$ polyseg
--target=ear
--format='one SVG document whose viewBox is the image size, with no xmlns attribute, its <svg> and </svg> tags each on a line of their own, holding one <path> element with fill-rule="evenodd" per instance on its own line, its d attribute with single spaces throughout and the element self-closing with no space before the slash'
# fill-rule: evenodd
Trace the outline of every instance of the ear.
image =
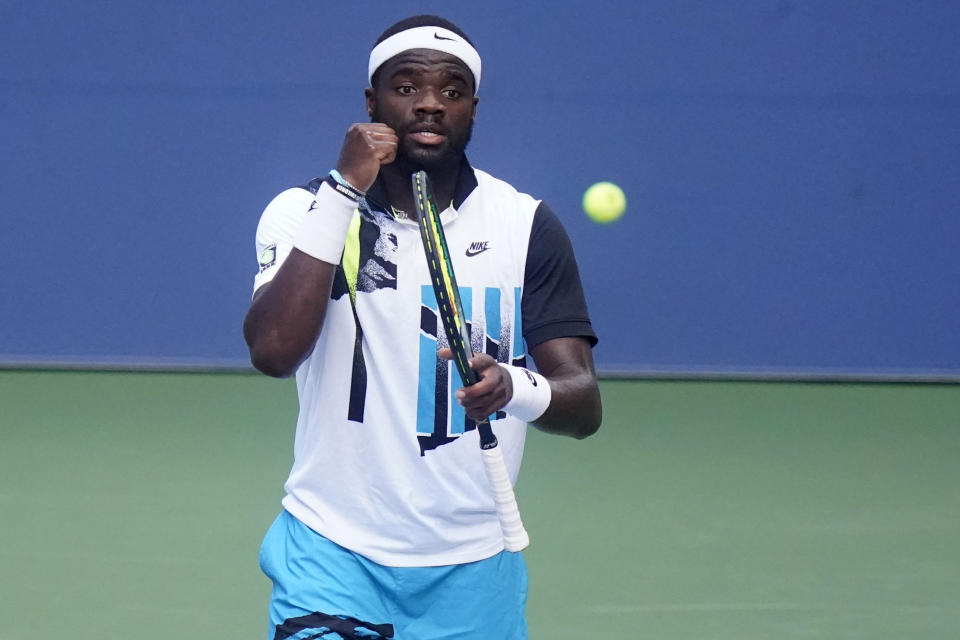
<svg viewBox="0 0 960 640">
<path fill-rule="evenodd" d="M 471 123 L 475 122 L 476 115 L 477 111 L 477 106 L 479 101 L 479 97 L 474 97 L 473 100 L 471 118 Z"/>
<path fill-rule="evenodd" d="M 371 87 L 364 90 L 365 97 L 365 101 L 366 109 L 368 116 L 372 118 L 373 114 L 375 110 L 375 100 L 374 91 Z"/>
</svg>

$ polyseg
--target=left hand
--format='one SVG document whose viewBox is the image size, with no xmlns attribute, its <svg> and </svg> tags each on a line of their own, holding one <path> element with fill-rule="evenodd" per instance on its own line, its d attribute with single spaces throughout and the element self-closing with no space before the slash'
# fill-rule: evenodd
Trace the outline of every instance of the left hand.
<svg viewBox="0 0 960 640">
<path fill-rule="evenodd" d="M 475 421 L 481 421 L 488 418 L 507 404 L 512 397 L 513 390 L 511 377 L 500 367 L 495 359 L 486 354 L 475 354 L 468 362 L 469 366 L 476 372 L 479 379 L 477 383 L 471 386 L 458 389 L 455 393 L 455 397 L 464 408 L 467 415 Z M 452 351 L 448 348 L 438 350 L 438 355 L 442 358 L 448 360 L 452 359 Z M 451 373 L 459 378 L 459 374 L 455 372 Z"/>
</svg>

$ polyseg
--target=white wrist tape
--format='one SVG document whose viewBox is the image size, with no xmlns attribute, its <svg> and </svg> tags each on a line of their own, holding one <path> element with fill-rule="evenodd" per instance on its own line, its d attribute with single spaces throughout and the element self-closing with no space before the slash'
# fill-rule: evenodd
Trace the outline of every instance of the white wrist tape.
<svg viewBox="0 0 960 640">
<path fill-rule="evenodd" d="M 323 183 L 318 190 L 314 205 L 308 212 L 294 236 L 294 247 L 315 258 L 334 265 L 339 264 L 345 244 L 347 231 L 357 205 L 356 201 L 336 192 L 327 183 Z"/>
<path fill-rule="evenodd" d="M 538 373 L 530 371 L 525 368 L 502 364 L 499 365 L 511 376 L 513 391 L 512 399 L 502 408 L 507 413 L 526 422 L 531 422 L 541 417 L 550 404 L 552 393 L 549 383 L 546 378 Z"/>
</svg>

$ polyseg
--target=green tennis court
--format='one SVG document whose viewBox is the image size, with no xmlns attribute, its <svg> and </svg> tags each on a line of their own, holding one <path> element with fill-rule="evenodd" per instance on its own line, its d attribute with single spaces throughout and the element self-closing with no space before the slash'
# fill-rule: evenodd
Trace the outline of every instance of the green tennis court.
<svg viewBox="0 0 960 640">
<path fill-rule="evenodd" d="M 531 569 L 530 632 L 531 639 L 633 638 L 738 640 L 768 638 L 954 639 L 960 634 L 960 385 L 603 381 L 605 421 L 598 435 L 582 443 L 532 432 L 517 493 L 533 542 L 526 555 Z M 290 460 L 297 399 L 293 383 L 254 375 L 0 371 L 0 640 L 25 640 L 51 636 L 84 639 L 265 638 L 268 583 L 256 567 L 259 540 L 276 514 Z"/>
</svg>

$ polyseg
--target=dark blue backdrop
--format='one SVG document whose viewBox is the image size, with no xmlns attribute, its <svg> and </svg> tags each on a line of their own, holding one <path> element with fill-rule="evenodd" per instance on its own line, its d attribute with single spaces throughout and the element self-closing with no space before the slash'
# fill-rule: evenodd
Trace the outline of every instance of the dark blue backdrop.
<svg viewBox="0 0 960 640">
<path fill-rule="evenodd" d="M 573 238 L 601 343 L 595 354 L 602 370 L 696 372 L 960 375 L 960 224 L 957 217 L 960 192 L 960 4 L 953 2 L 559 2 L 540 9 L 518 3 L 364 2 L 57 2 L 5 2 L 0 10 L 0 128 L 5 153 L 1 197 L 4 250 L 0 361 L 237 365 L 247 362 L 240 331 L 255 268 L 253 234 L 261 210 L 276 192 L 327 171 L 335 161 L 345 127 L 365 118 L 362 96 L 368 50 L 380 31 L 399 17 L 423 11 L 443 13 L 465 28 L 485 58 L 472 162 L 554 205 Z M 598 179 L 618 182 L 628 195 L 625 219 L 607 228 L 588 222 L 578 204 L 584 189 Z"/>
</svg>

